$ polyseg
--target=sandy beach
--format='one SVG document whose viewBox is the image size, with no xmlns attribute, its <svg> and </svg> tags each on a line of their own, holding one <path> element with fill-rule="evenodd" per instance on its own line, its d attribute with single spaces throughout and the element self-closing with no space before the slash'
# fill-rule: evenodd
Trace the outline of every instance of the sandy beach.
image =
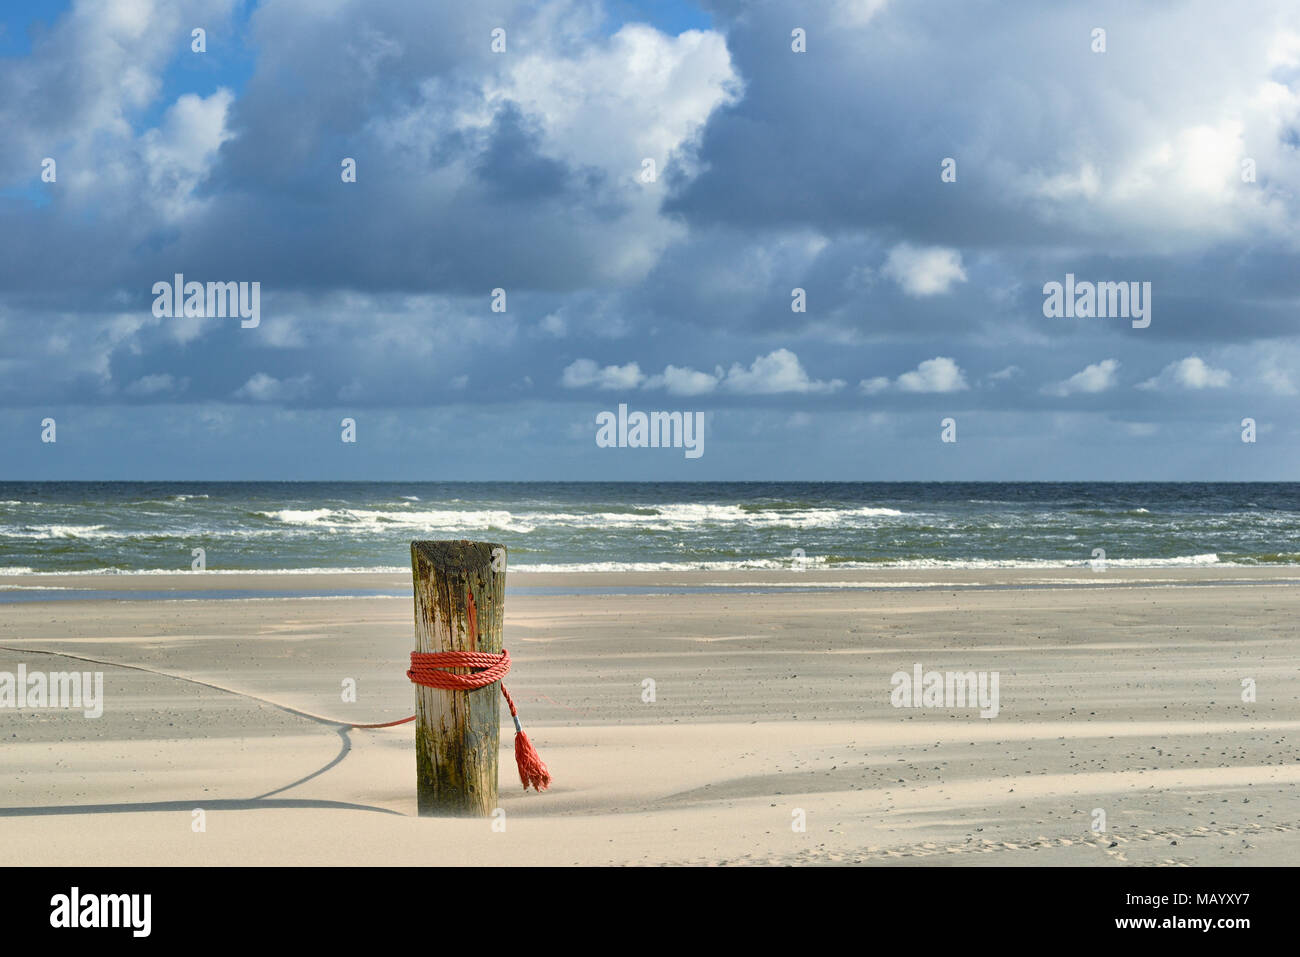
<svg viewBox="0 0 1300 957">
<path fill-rule="evenodd" d="M 278 705 L 350 722 L 385 722 L 412 713 L 413 691 L 403 672 L 413 639 L 409 576 L 378 574 L 19 575 L 1 578 L 0 671 L 103 671 L 105 709 L 94 720 L 75 710 L 0 709 L 1 838 L 9 864 L 658 864 L 1177 865 L 1290 863 L 1300 854 L 1300 588 L 1292 568 L 1221 568 L 868 571 L 510 574 L 504 639 L 515 661 L 508 683 L 532 738 L 555 776 L 550 792 L 524 794 L 514 774 L 508 717 L 502 735 L 500 803 L 506 822 L 420 818 L 415 815 L 413 727 L 354 731 L 291 713 Z M 997 717 L 966 707 L 893 707 L 891 675 L 925 670 L 998 673 Z M 356 681 L 357 702 L 342 701 L 346 679 Z M 1257 700 L 1243 701 L 1243 679 L 1253 679 Z"/>
</svg>

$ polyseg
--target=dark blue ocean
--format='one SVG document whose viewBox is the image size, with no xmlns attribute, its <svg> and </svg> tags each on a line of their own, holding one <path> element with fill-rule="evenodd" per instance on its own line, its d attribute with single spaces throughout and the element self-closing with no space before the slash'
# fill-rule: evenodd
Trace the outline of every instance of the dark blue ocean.
<svg viewBox="0 0 1300 957">
<path fill-rule="evenodd" d="M 505 543 L 513 571 L 788 568 L 800 549 L 809 567 L 1043 567 L 1084 565 L 1100 547 L 1111 565 L 1135 566 L 1300 564 L 1300 484 L 1082 483 L 0 483 L 0 572 L 188 571 L 193 548 L 204 548 L 208 570 L 407 569 L 410 539 L 469 538 Z"/>
</svg>

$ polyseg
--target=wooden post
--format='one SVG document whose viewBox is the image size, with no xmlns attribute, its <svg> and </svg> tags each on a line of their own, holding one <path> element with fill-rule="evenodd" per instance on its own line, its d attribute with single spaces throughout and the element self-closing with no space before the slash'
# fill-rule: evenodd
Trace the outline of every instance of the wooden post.
<svg viewBox="0 0 1300 957">
<path fill-rule="evenodd" d="M 416 685 L 417 724 L 416 737 L 418 814 L 489 816 L 498 804 L 499 707 L 501 694 L 498 682 L 474 691 L 444 690 Z M 416 652 L 471 651 L 498 653 L 502 650 L 505 580 L 505 550 L 502 545 L 463 541 L 412 541 L 411 548 L 415 611 Z M 477 634 L 471 627 L 467 612 L 471 599 L 476 610 Z M 459 673 L 468 673 L 470 669 L 454 669 Z"/>
</svg>

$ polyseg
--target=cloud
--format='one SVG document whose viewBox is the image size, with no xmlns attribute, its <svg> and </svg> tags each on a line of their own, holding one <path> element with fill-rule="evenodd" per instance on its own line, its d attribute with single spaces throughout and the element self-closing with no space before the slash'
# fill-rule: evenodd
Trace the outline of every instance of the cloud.
<svg viewBox="0 0 1300 957">
<path fill-rule="evenodd" d="M 688 30 L 674 37 L 642 23 L 625 24 L 603 42 L 586 42 L 576 54 L 566 56 L 553 49 L 515 57 L 505 80 L 490 90 L 489 97 L 512 101 L 539 118 L 545 152 L 569 163 L 598 166 L 610 176 L 630 182 L 640 175 L 643 158 L 653 158 L 662 171 L 698 134 L 714 110 L 736 100 L 743 91 L 723 35 L 714 31 Z"/>
<path fill-rule="evenodd" d="M 1035 177 L 1035 183 L 1031 188 L 1037 195 L 1054 200 L 1073 200 L 1081 198 L 1092 199 L 1099 195 L 1101 187 L 1100 179 L 1096 168 L 1089 162 L 1084 162 L 1076 173 L 1068 170 L 1044 177 Z"/>
<path fill-rule="evenodd" d="M 1300 387 L 1300 273 L 1293 268 L 1300 241 L 1300 5 L 1264 0 L 1251 18 L 1213 0 L 1107 7 L 1110 54 L 1090 53 L 1087 24 L 1062 5 L 955 5 L 940 23 L 922 5 L 861 0 L 717 2 L 672 7 L 593 0 L 492 0 L 490 13 L 459 7 L 426 31 L 423 0 L 258 0 L 75 0 L 55 5 L 0 58 L 0 412 L 82 404 L 145 423 L 144 405 L 197 428 L 215 404 L 242 426 L 276 404 L 373 416 L 449 408 L 489 393 L 508 423 L 559 421 L 583 398 L 629 388 L 721 411 L 720 424 L 760 436 L 795 411 L 882 413 L 899 429 L 929 392 L 954 409 L 1000 411 L 1025 448 L 1051 448 L 1062 414 L 1115 423 L 1133 415 L 1132 383 L 1185 400 L 1141 403 L 1156 432 L 1140 462 L 1116 447 L 1097 468 L 1196 477 L 1208 468 L 1188 421 L 1230 401 L 1252 418 L 1285 422 Z M 1151 335 L 1133 335 L 1127 322 L 1044 322 L 1040 289 L 1069 272 L 1090 280 L 1152 281 L 1159 304 Z M 261 280 L 263 324 L 253 331 L 228 321 L 152 318 L 150 286 L 178 271 L 195 280 Z M 1251 459 L 1261 478 L 1294 475 L 1300 447 L 1292 443 Z M 862 475 L 828 430 L 807 466 Z M 8 446 L 16 476 L 45 467 L 24 445 Z M 1072 376 L 1086 356 L 1121 356 L 1142 375 L 1103 363 Z M 499 23 L 509 29 L 509 53 L 492 55 L 486 31 Z M 124 472 L 170 462 L 109 451 Z M 190 26 L 208 27 L 208 54 L 188 52 Z M 788 51 L 792 26 L 808 28 L 809 53 Z M 717 475 L 748 474 L 718 446 Z M 507 288 L 509 312 L 490 312 L 489 290 Z M 58 159 L 57 183 L 39 181 L 43 156 Z M 358 182 L 340 181 L 339 159 L 356 158 Z M 955 157 L 957 182 L 939 180 L 941 158 Z M 807 290 L 807 312 L 791 312 L 791 289 Z M 657 181 L 639 181 L 642 159 L 656 160 Z M 1059 395 L 1092 397 L 1066 413 Z M 999 43 L 969 43 L 992 30 Z"/>
<path fill-rule="evenodd" d="M 1127 422 L 1122 424 L 1126 432 L 1132 436 L 1142 438 L 1148 438 L 1158 434 L 1160 430 L 1158 424 L 1147 422 Z"/>
<path fill-rule="evenodd" d="M 722 378 L 722 372 L 720 368 L 713 374 L 692 369 L 668 365 L 661 374 L 651 377 L 645 384 L 646 389 L 663 388 L 671 394 L 687 396 L 706 394 L 714 392 Z"/>
<path fill-rule="evenodd" d="M 838 22 L 849 27 L 861 27 L 866 25 L 885 7 L 889 0 L 832 0 L 832 10 Z"/>
<path fill-rule="evenodd" d="M 606 38 L 583 37 L 586 42 L 566 50 L 559 44 L 533 52 L 531 46 L 509 59 L 509 71 L 497 81 L 486 85 L 480 114 L 499 105 L 532 118 L 537 128 L 536 154 L 529 177 L 545 164 L 552 181 L 565 169 L 579 171 L 586 200 L 576 195 L 570 202 L 600 213 L 586 219 L 600 238 L 587 254 L 614 280 L 640 279 L 654 266 L 665 249 L 684 235 L 682 224 L 662 215 L 661 204 L 666 182 L 686 182 L 699 171 L 694 152 L 700 133 L 713 113 L 740 97 L 743 87 L 733 67 L 725 38 L 716 31 L 689 30 L 673 37 L 645 24 L 629 23 Z M 514 185 L 520 178 L 519 162 L 514 158 L 501 181 Z M 640 181 L 645 159 L 653 160 L 657 174 L 653 182 Z"/>
<path fill-rule="evenodd" d="M 1116 374 L 1120 366 L 1119 360 L 1106 359 L 1101 362 L 1089 365 L 1084 369 L 1061 382 L 1045 388 L 1044 393 L 1062 397 L 1079 393 L 1092 394 L 1101 393 L 1114 387 L 1117 382 Z"/>
<path fill-rule="evenodd" d="M 901 243 L 890 251 L 882 271 L 887 276 L 895 280 L 908 296 L 923 297 L 946 293 L 955 282 L 965 282 L 967 278 L 959 251 L 941 247 L 918 248 L 908 243 Z"/>
<path fill-rule="evenodd" d="M 1290 372 L 1271 365 L 1260 373 L 1260 381 L 1268 391 L 1281 396 L 1294 396 L 1300 391 L 1295 384 Z"/>
<path fill-rule="evenodd" d="M 1091 54 L 1088 33 L 1068 7 L 969 5 L 954 13 L 941 31 L 916 4 L 871 5 L 874 16 L 867 30 L 810 31 L 807 56 L 770 56 L 770 36 L 789 33 L 795 3 L 722 3 L 718 18 L 747 86 L 745 98 L 708 125 L 700 154 L 708 170 L 683 190 L 679 207 L 701 220 L 758 226 L 795 224 L 830 231 L 877 228 L 916 245 L 960 242 L 961 249 L 1000 252 L 1031 237 L 1057 249 L 1085 241 L 1093 249 L 1194 248 L 1209 249 L 1227 237 L 1248 244 L 1253 231 L 1297 242 L 1300 171 L 1287 160 L 1300 100 L 1295 81 L 1300 12 L 1283 0 L 1264 3 L 1269 19 L 1244 24 L 1212 0 L 1190 0 L 1174 7 L 1107 5 L 1109 37 L 1147 37 L 1141 59 Z M 938 165 L 943 156 L 957 159 L 958 180 L 939 186 Z M 874 149 L 883 130 L 899 132 L 898 149 Z M 964 43 L 996 23 L 998 44 Z M 833 128 L 821 112 L 796 106 L 814 103 L 834 104 Z M 1132 88 L 1152 91 L 1140 106 L 1124 99 Z M 814 73 L 803 67 L 811 56 L 833 68 Z M 1253 159 L 1259 178 L 1243 179 L 1243 161 Z M 818 184 L 784 191 L 770 189 L 772 183 Z M 1054 77 L 1050 96 L 1041 95 L 1044 76 Z M 861 158 L 853 164 L 836 161 L 845 154 Z"/>
<path fill-rule="evenodd" d="M 275 378 L 264 372 L 259 372 L 254 375 L 241 387 L 233 393 L 235 398 L 246 399 L 259 402 L 281 402 L 292 401 L 303 397 L 310 391 L 311 375 L 307 374 L 282 380 Z"/>
<path fill-rule="evenodd" d="M 195 190 L 208 176 L 220 145 L 234 135 L 227 129 L 226 119 L 235 95 L 228 89 L 221 88 L 206 99 L 190 93 L 182 95 L 168 108 L 161 127 L 149 130 L 140 137 L 140 149 L 147 165 L 148 195 L 165 220 L 177 220 L 196 211 Z"/>
<path fill-rule="evenodd" d="M 1232 377 L 1228 371 L 1211 367 L 1197 356 L 1190 356 L 1169 364 L 1158 375 L 1139 384 L 1137 388 L 1145 390 L 1158 390 L 1185 389 L 1198 390 L 1210 388 L 1225 388 L 1230 384 Z"/>
<path fill-rule="evenodd" d="M 623 366 L 609 365 L 601 368 L 595 361 L 588 359 L 577 359 L 562 371 L 561 384 L 566 388 L 574 389 L 594 386 L 606 390 L 622 390 L 633 389 L 640 385 L 645 378 L 637 363 L 631 362 Z"/>
<path fill-rule="evenodd" d="M 896 384 L 901 391 L 923 393 L 946 393 L 964 390 L 969 388 L 963 373 L 954 360 L 944 357 L 937 357 L 921 362 L 915 370 L 903 374 L 898 377 Z"/>
<path fill-rule="evenodd" d="M 969 386 L 963 372 L 953 359 L 945 357 L 937 357 L 920 362 L 916 369 L 903 373 L 891 382 L 888 377 L 878 376 L 861 380 L 858 385 L 859 392 L 866 395 L 876 395 L 893 388 L 901 392 L 918 393 L 950 393 L 967 390 Z"/>
<path fill-rule="evenodd" d="M 743 394 L 807 393 L 823 394 L 838 391 L 846 384 L 841 380 L 819 381 L 810 378 L 794 353 L 786 349 L 778 349 L 767 355 L 759 357 L 747 368 L 735 363 L 727 373 L 723 386 L 730 391 Z"/>
<path fill-rule="evenodd" d="M 638 363 L 631 362 L 623 366 L 600 366 L 591 359 L 578 359 L 565 369 L 561 381 L 566 388 L 599 387 L 605 389 L 631 389 L 640 386 L 646 389 L 663 389 L 671 394 L 687 396 L 708 394 L 721 389 L 735 394 L 756 395 L 791 394 L 829 394 L 839 391 L 845 384 L 843 380 L 814 380 L 806 372 L 795 353 L 783 348 L 756 358 L 748 367 L 736 362 L 725 373 L 720 365 L 712 374 L 688 367 L 666 366 L 662 373 L 647 377 L 641 373 Z"/>
<path fill-rule="evenodd" d="M 563 338 L 567 333 L 567 323 L 560 311 L 549 314 L 543 318 L 539 324 L 539 328 L 545 333 L 556 338 Z"/>
<path fill-rule="evenodd" d="M 135 380 L 125 387 L 124 391 L 129 395 L 136 396 L 152 396 L 183 391 L 188 385 L 190 380 L 186 378 L 179 380 L 169 373 L 147 375 Z"/>
<path fill-rule="evenodd" d="M 511 295 L 528 288 L 577 292 L 640 280 L 687 230 L 660 208 L 667 183 L 685 183 L 695 174 L 698 137 L 711 116 L 743 91 L 724 36 L 713 29 L 669 33 L 637 22 L 611 27 L 597 3 L 501 1 L 492 14 L 509 25 L 510 55 L 492 56 L 478 18 L 470 10 L 444 19 L 437 30 L 410 30 L 425 12 L 418 0 L 342 1 L 318 9 L 294 0 L 76 1 L 33 39 L 30 55 L 0 57 L 0 123 L 7 145 L 0 153 L 0 289 L 78 310 L 186 268 L 260 279 L 269 290 L 458 293 L 510 283 Z M 53 264 L 39 270 L 43 248 L 58 248 L 67 260 L 83 263 L 75 291 L 52 279 Z M 646 187 L 635 180 L 645 156 L 658 162 L 661 182 Z M 189 53 L 189 25 L 207 26 L 209 53 Z M 58 183 L 41 185 L 37 178 L 45 155 L 58 160 Z M 355 185 L 340 180 L 342 156 L 358 161 Z"/>
</svg>

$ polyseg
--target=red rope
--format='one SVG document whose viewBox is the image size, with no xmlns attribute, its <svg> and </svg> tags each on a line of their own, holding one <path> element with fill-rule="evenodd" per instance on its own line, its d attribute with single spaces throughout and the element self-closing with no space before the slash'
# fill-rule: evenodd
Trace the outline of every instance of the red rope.
<svg viewBox="0 0 1300 957">
<path fill-rule="evenodd" d="M 511 666 L 508 652 L 503 650 L 501 654 L 464 651 L 454 651 L 427 653 L 411 652 L 411 668 L 407 673 L 408 679 L 423 686 L 449 690 L 477 690 L 502 679 Z M 482 669 L 473 674 L 458 674 L 443 670 L 447 668 L 465 668 Z"/>
<path fill-rule="evenodd" d="M 500 654 L 471 651 L 411 652 L 411 667 L 407 672 L 408 679 L 419 685 L 444 690 L 474 691 L 501 681 L 510 670 L 510 656 L 504 648 Z M 514 752 L 521 780 L 526 791 L 530 786 L 538 791 L 547 789 L 551 781 L 550 772 L 521 728 L 515 703 L 502 682 L 500 686 L 516 728 Z M 472 592 L 466 592 L 466 621 L 470 646 L 478 640 L 477 607 Z M 416 715 L 396 721 L 376 724 L 352 724 L 358 728 L 385 728 L 414 721 Z M 469 674 L 460 674 L 445 670 L 452 668 L 477 669 Z"/>
<path fill-rule="evenodd" d="M 414 721 L 417 716 L 412 715 L 405 718 L 389 722 L 381 723 L 368 723 L 336 722 L 352 728 L 363 729 L 378 729 L 396 726 Z"/>
<path fill-rule="evenodd" d="M 499 654 L 467 651 L 411 652 L 411 667 L 406 674 L 411 681 L 422 686 L 446 690 L 474 691 L 500 681 L 510 670 L 510 657 L 505 649 Z M 531 786 L 538 791 L 546 789 L 551 782 L 551 774 L 522 729 L 515 704 L 503 682 L 500 686 L 516 727 L 515 756 L 524 790 Z M 444 670 L 449 668 L 470 668 L 479 670 L 469 674 L 460 674 Z"/>
</svg>

